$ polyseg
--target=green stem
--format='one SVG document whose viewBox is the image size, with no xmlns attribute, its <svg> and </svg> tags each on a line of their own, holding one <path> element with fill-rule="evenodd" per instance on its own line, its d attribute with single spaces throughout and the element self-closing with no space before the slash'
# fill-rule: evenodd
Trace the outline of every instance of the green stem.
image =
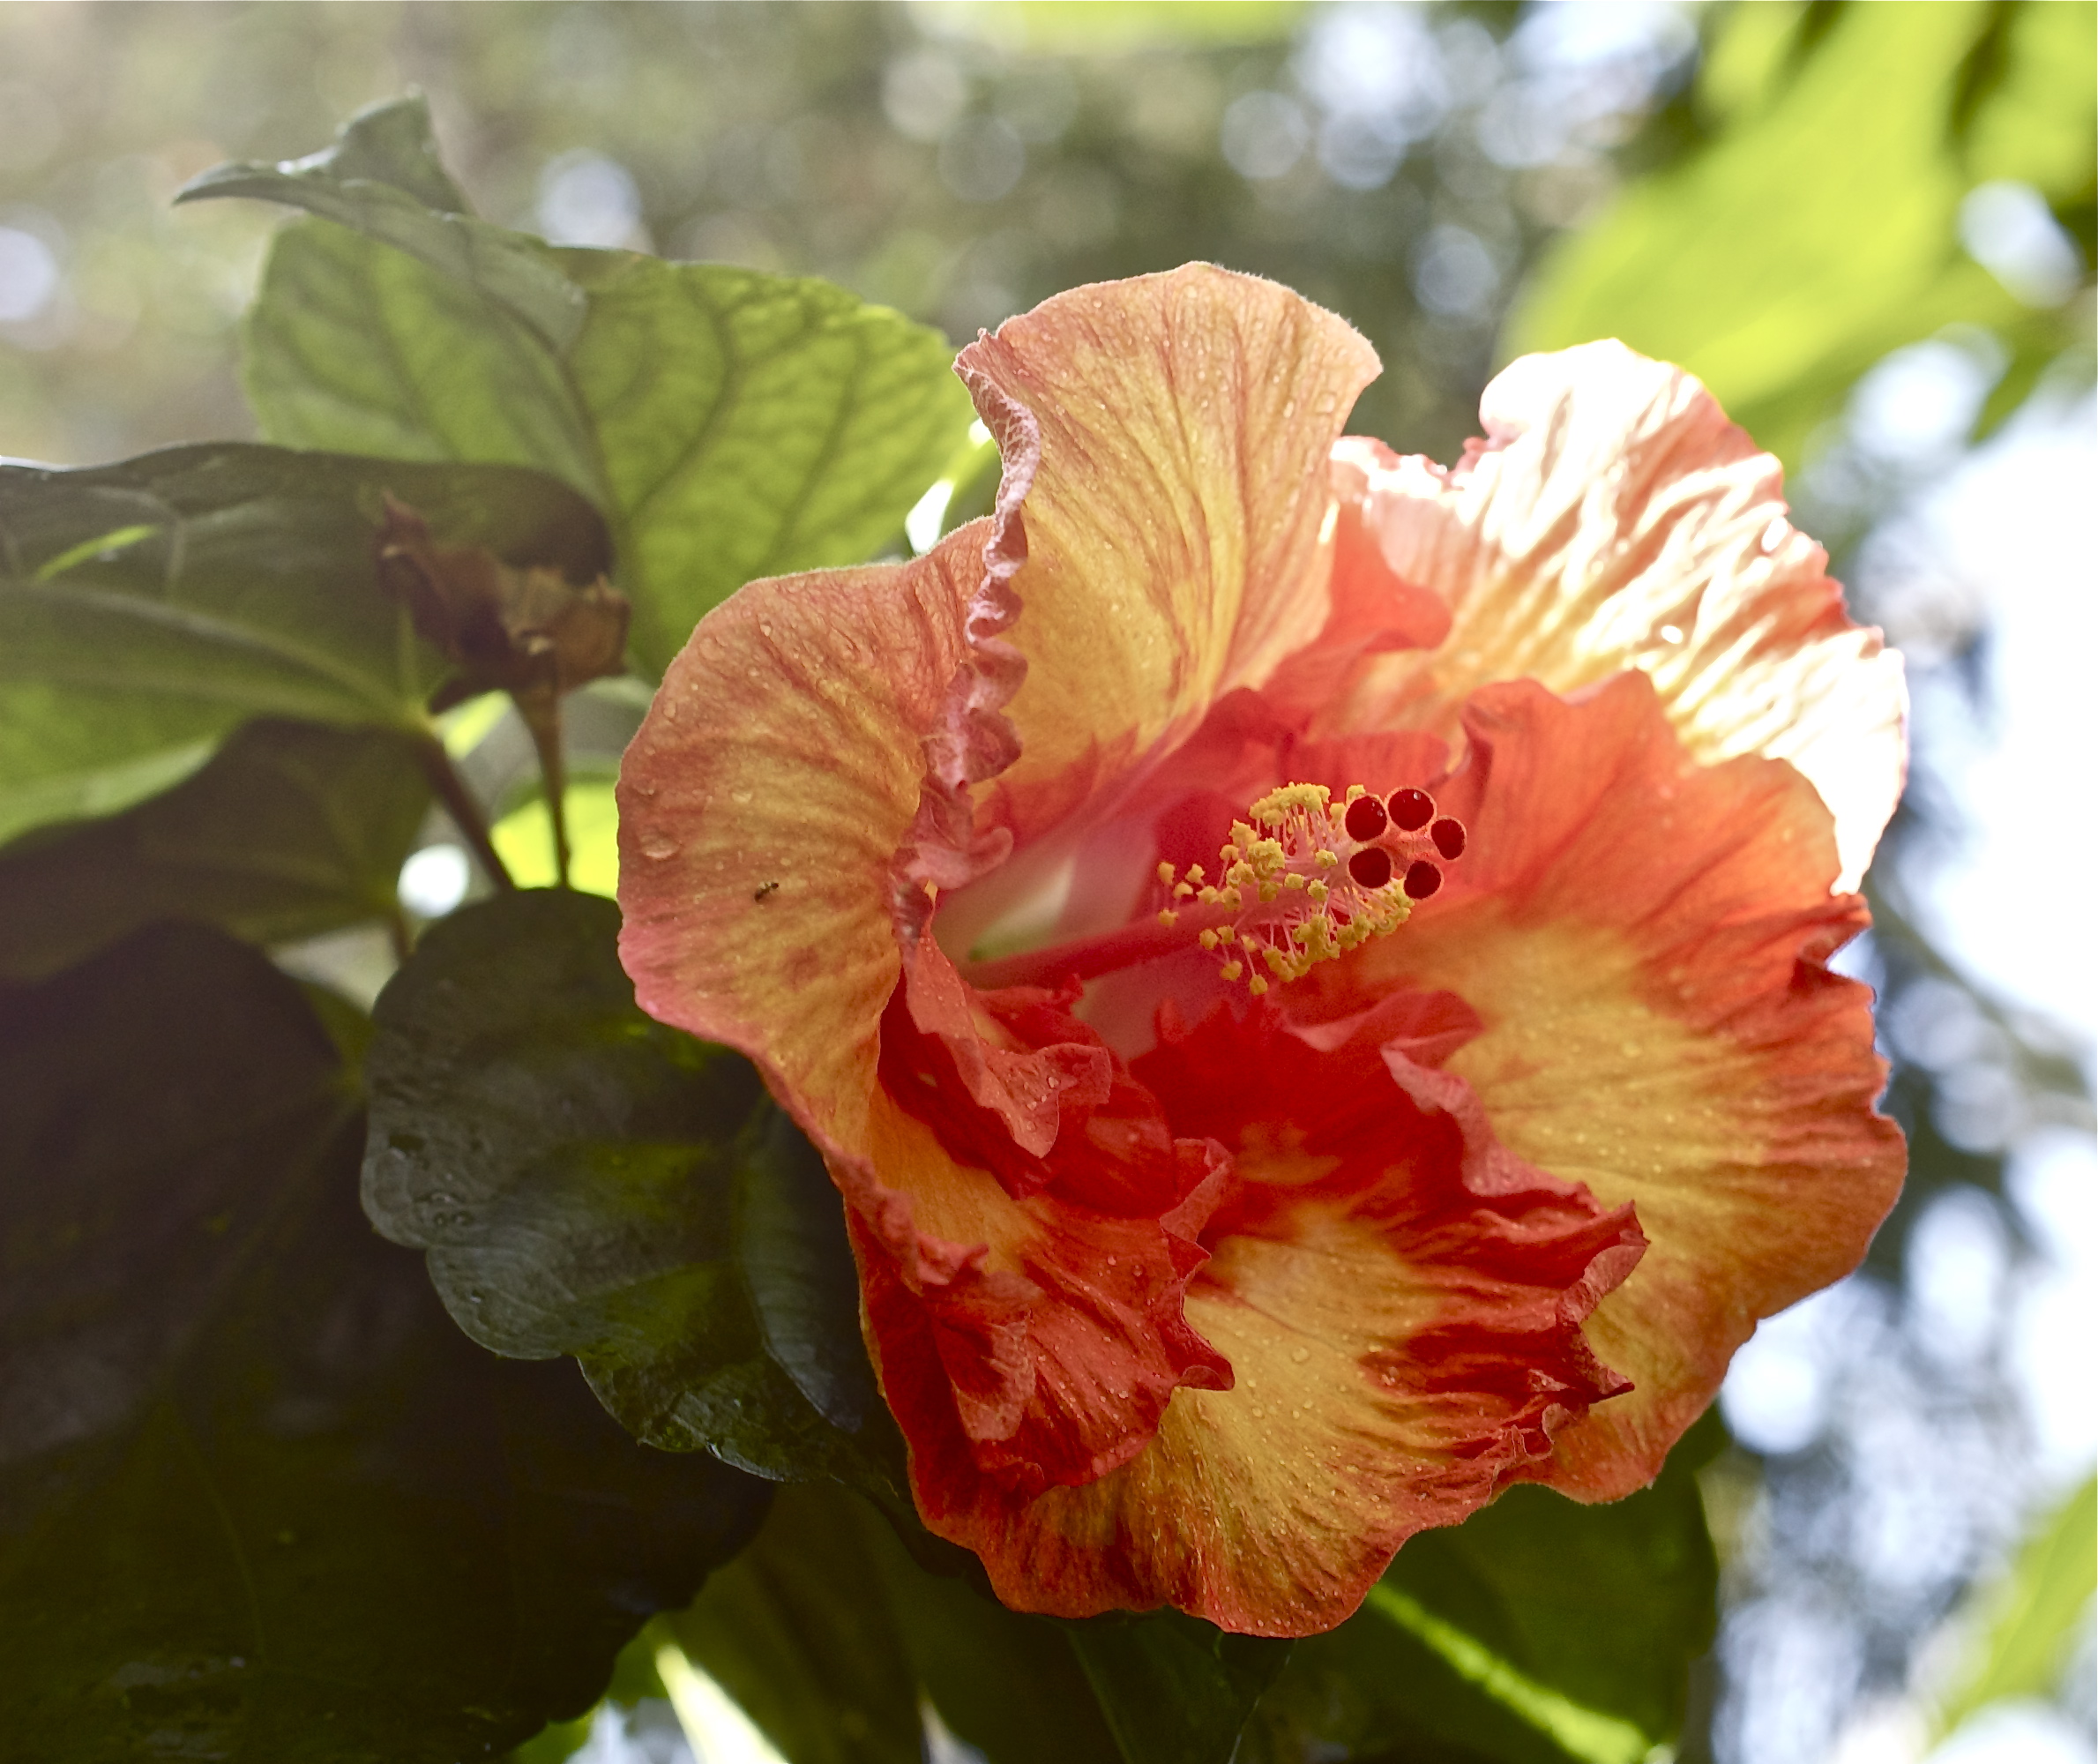
<svg viewBox="0 0 2098 1764">
<path fill-rule="evenodd" d="M 418 758 L 435 792 L 499 893 L 515 892 L 515 882 L 493 843 L 484 812 L 452 764 L 441 741 L 433 734 L 416 741 Z"/>
<path fill-rule="evenodd" d="M 558 887 L 570 888 L 571 850 L 565 817 L 565 771 L 562 736 L 562 714 L 558 697 L 550 692 L 528 703 L 523 694 L 512 696 L 532 736 L 539 763 L 549 811 Z"/>
</svg>

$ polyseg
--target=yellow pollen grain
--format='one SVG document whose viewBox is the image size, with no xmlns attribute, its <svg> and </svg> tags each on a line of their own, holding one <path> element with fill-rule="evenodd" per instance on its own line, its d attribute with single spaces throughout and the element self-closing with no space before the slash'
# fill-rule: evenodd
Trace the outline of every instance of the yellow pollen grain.
<svg viewBox="0 0 2098 1764">
<path fill-rule="evenodd" d="M 1256 996 L 1276 984 L 1301 978 L 1318 964 L 1345 953 L 1405 923 L 1410 905 L 1395 885 L 1370 890 L 1357 884 L 1342 865 L 1340 852 L 1360 843 L 1345 835 L 1343 805 L 1325 786 L 1294 783 L 1273 789 L 1251 804 L 1247 820 L 1236 821 L 1221 849 L 1216 886 L 1205 884 L 1203 867 L 1191 864 L 1173 892 L 1175 903 L 1193 894 L 1204 910 L 1193 929 L 1203 948 L 1218 955 L 1226 982 L 1244 978 Z M 1370 796 L 1368 788 L 1355 783 L 1345 794 L 1348 804 Z"/>
<path fill-rule="evenodd" d="M 1174 883 L 1176 871 L 1173 865 L 1168 862 L 1161 861 L 1159 864 L 1156 872 L 1160 882 L 1163 885 L 1169 886 Z"/>
<path fill-rule="evenodd" d="M 1158 922 L 1163 927 L 1169 929 L 1176 923 L 1178 916 L 1177 913 L 1169 909 L 1164 909 L 1158 914 Z"/>
</svg>

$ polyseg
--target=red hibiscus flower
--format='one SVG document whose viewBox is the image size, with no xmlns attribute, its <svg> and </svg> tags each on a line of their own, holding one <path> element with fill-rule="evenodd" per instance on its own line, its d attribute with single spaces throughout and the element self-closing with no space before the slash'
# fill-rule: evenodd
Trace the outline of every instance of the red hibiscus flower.
<svg viewBox="0 0 2098 1764">
<path fill-rule="evenodd" d="M 1786 522 L 1777 471 L 1688 377 L 1609 343 L 1515 363 L 1486 393 L 1484 439 L 1452 471 L 1339 432 L 1376 358 L 1348 325 L 1280 287 L 1204 266 L 1064 294 L 963 351 L 958 364 L 1005 462 L 997 508 L 914 561 L 755 582 L 706 617 L 667 676 L 620 781 L 623 960 L 652 1014 L 747 1052 L 825 1155 L 847 1203 L 870 1343 L 929 1527 L 976 1551 L 1009 1604 L 1065 1616 L 1169 1603 L 1239 1632 L 1303 1634 L 1345 1618 L 1408 1535 L 1459 1521 L 1517 1479 L 1606 1500 L 1648 1482 L 1758 1319 L 1852 1268 L 1900 1185 L 1901 1141 L 1871 1105 L 1881 1082 L 1865 990 L 1823 965 L 1867 920 L 1853 887 L 1899 792 L 1904 757 L 1900 663 L 1846 617 L 1820 549 Z"/>
</svg>

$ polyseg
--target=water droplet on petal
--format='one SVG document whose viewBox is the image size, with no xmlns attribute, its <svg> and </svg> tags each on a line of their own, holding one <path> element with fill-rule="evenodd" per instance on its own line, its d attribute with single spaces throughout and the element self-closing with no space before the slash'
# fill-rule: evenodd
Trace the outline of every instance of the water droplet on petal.
<svg viewBox="0 0 2098 1764">
<path fill-rule="evenodd" d="M 657 832 L 642 836 L 640 842 L 640 850 L 645 856 L 653 860 L 665 860 L 676 856 L 679 848 L 678 842 Z"/>
</svg>

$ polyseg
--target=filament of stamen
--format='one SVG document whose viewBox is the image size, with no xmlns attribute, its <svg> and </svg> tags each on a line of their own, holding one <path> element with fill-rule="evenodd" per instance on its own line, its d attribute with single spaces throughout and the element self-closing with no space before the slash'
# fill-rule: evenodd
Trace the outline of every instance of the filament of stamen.
<svg viewBox="0 0 2098 1764">
<path fill-rule="evenodd" d="M 1356 784 L 1337 804 L 1325 786 L 1290 782 L 1258 799 L 1221 848 L 1215 879 L 1198 863 L 1183 872 L 1162 862 L 1156 874 L 1167 899 L 1157 920 L 1169 929 L 1186 918 L 1198 943 L 1219 958 L 1221 976 L 1229 983 L 1243 978 L 1254 997 L 1266 992 L 1272 982 L 1289 982 L 1405 923 L 1415 901 L 1434 893 L 1443 879 L 1435 860 L 1450 861 L 1463 850 L 1466 830 L 1453 817 L 1437 818 L 1433 798 L 1418 789 L 1393 791 L 1387 803 Z"/>
</svg>

